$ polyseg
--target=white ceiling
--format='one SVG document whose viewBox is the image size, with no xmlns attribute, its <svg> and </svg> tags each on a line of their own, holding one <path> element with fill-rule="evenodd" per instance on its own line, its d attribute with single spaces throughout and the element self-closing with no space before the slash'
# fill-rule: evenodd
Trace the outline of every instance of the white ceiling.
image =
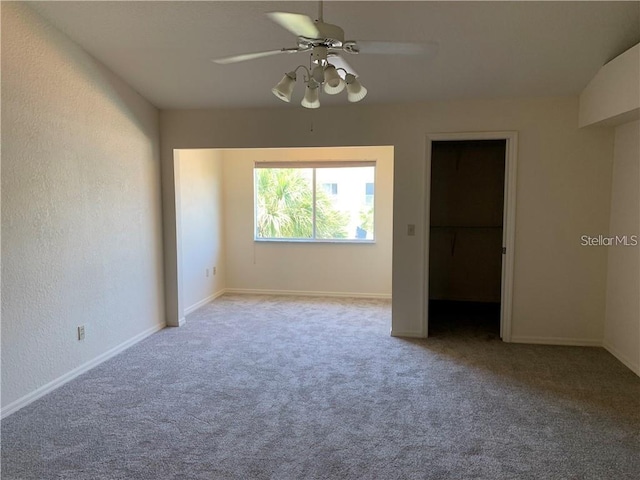
<svg viewBox="0 0 640 480">
<path fill-rule="evenodd" d="M 342 26 L 348 39 L 411 42 L 439 42 L 437 56 L 425 57 L 363 55 L 346 57 L 370 92 L 364 103 L 392 103 L 460 98 L 524 97 L 578 94 L 603 64 L 640 41 L 640 1 L 515 2 L 337 1 L 324 2 L 324 21 Z M 302 63 L 308 64 L 307 54 L 282 55 L 230 65 L 216 65 L 210 59 L 236 54 L 295 46 L 295 37 L 268 19 L 263 13 L 271 11 L 289 11 L 317 17 L 317 2 L 234 1 L 106 2 L 79 1 L 75 2 L 30 2 L 38 12 L 120 76 L 158 108 L 181 108 L 287 106 L 272 95 L 270 90 L 285 72 Z M 345 93 L 330 97 L 322 94 L 322 104 L 346 103 Z M 296 107 L 302 96 L 302 86 L 298 84 L 292 103 Z"/>
</svg>

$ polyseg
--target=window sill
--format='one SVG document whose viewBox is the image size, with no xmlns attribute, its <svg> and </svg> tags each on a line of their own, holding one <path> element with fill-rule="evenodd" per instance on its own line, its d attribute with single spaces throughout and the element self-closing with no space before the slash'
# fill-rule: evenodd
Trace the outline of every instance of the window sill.
<svg viewBox="0 0 640 480">
<path fill-rule="evenodd" d="M 375 239 L 371 240 L 350 239 L 346 239 L 342 240 L 338 239 L 330 240 L 332 239 L 272 239 L 254 238 L 254 243 L 291 243 L 314 244 L 333 244 L 356 245 L 372 245 L 376 244 Z"/>
</svg>

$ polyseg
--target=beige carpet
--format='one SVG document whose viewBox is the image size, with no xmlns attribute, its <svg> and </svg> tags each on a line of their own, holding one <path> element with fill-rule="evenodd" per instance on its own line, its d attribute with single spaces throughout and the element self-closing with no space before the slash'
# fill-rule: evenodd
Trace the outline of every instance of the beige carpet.
<svg viewBox="0 0 640 480">
<path fill-rule="evenodd" d="M 390 304 L 384 301 L 280 297 L 224 296 L 190 316 L 186 327 L 166 329 L 2 421 L 2 479 L 154 479 L 488 479 L 571 479 L 616 480 L 640 478 L 640 379 L 602 349 L 505 344 L 488 335 L 460 336 L 445 328 L 430 340 L 407 340 L 389 337 Z"/>
</svg>

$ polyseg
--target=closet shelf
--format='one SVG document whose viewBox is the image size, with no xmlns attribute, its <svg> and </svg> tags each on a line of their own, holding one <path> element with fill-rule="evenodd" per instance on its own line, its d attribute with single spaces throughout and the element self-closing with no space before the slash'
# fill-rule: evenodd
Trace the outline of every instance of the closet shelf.
<svg viewBox="0 0 640 480">
<path fill-rule="evenodd" d="M 431 225 L 430 228 L 456 228 L 463 229 L 461 228 L 468 229 L 502 229 L 503 227 L 502 225 L 498 226 L 471 226 L 449 225 Z"/>
</svg>

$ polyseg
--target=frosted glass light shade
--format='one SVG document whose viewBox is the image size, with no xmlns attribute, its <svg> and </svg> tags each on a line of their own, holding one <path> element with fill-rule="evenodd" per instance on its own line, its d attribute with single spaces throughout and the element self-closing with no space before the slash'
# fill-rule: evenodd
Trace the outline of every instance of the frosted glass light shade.
<svg viewBox="0 0 640 480">
<path fill-rule="evenodd" d="M 325 74 L 323 66 L 319 65 L 318 64 L 311 72 L 311 78 L 319 85 L 323 83 L 325 79 Z"/>
<path fill-rule="evenodd" d="M 301 103 L 302 106 L 306 108 L 320 108 L 319 93 L 319 89 L 317 84 L 309 85 L 309 83 L 306 87 L 304 97 Z"/>
<path fill-rule="evenodd" d="M 294 71 L 289 73 L 285 74 L 281 81 L 272 89 L 272 93 L 281 100 L 286 102 L 290 102 L 296 80 L 296 75 Z"/>
<path fill-rule="evenodd" d="M 333 65 L 328 65 L 324 70 L 324 91 L 329 94 L 336 94 L 340 92 L 346 87 L 344 82 Z"/>
<path fill-rule="evenodd" d="M 345 80 L 347 92 L 347 97 L 349 102 L 357 102 L 361 100 L 365 97 L 367 93 L 367 89 L 363 86 L 360 83 L 357 79 L 353 74 L 347 74 Z"/>
</svg>

